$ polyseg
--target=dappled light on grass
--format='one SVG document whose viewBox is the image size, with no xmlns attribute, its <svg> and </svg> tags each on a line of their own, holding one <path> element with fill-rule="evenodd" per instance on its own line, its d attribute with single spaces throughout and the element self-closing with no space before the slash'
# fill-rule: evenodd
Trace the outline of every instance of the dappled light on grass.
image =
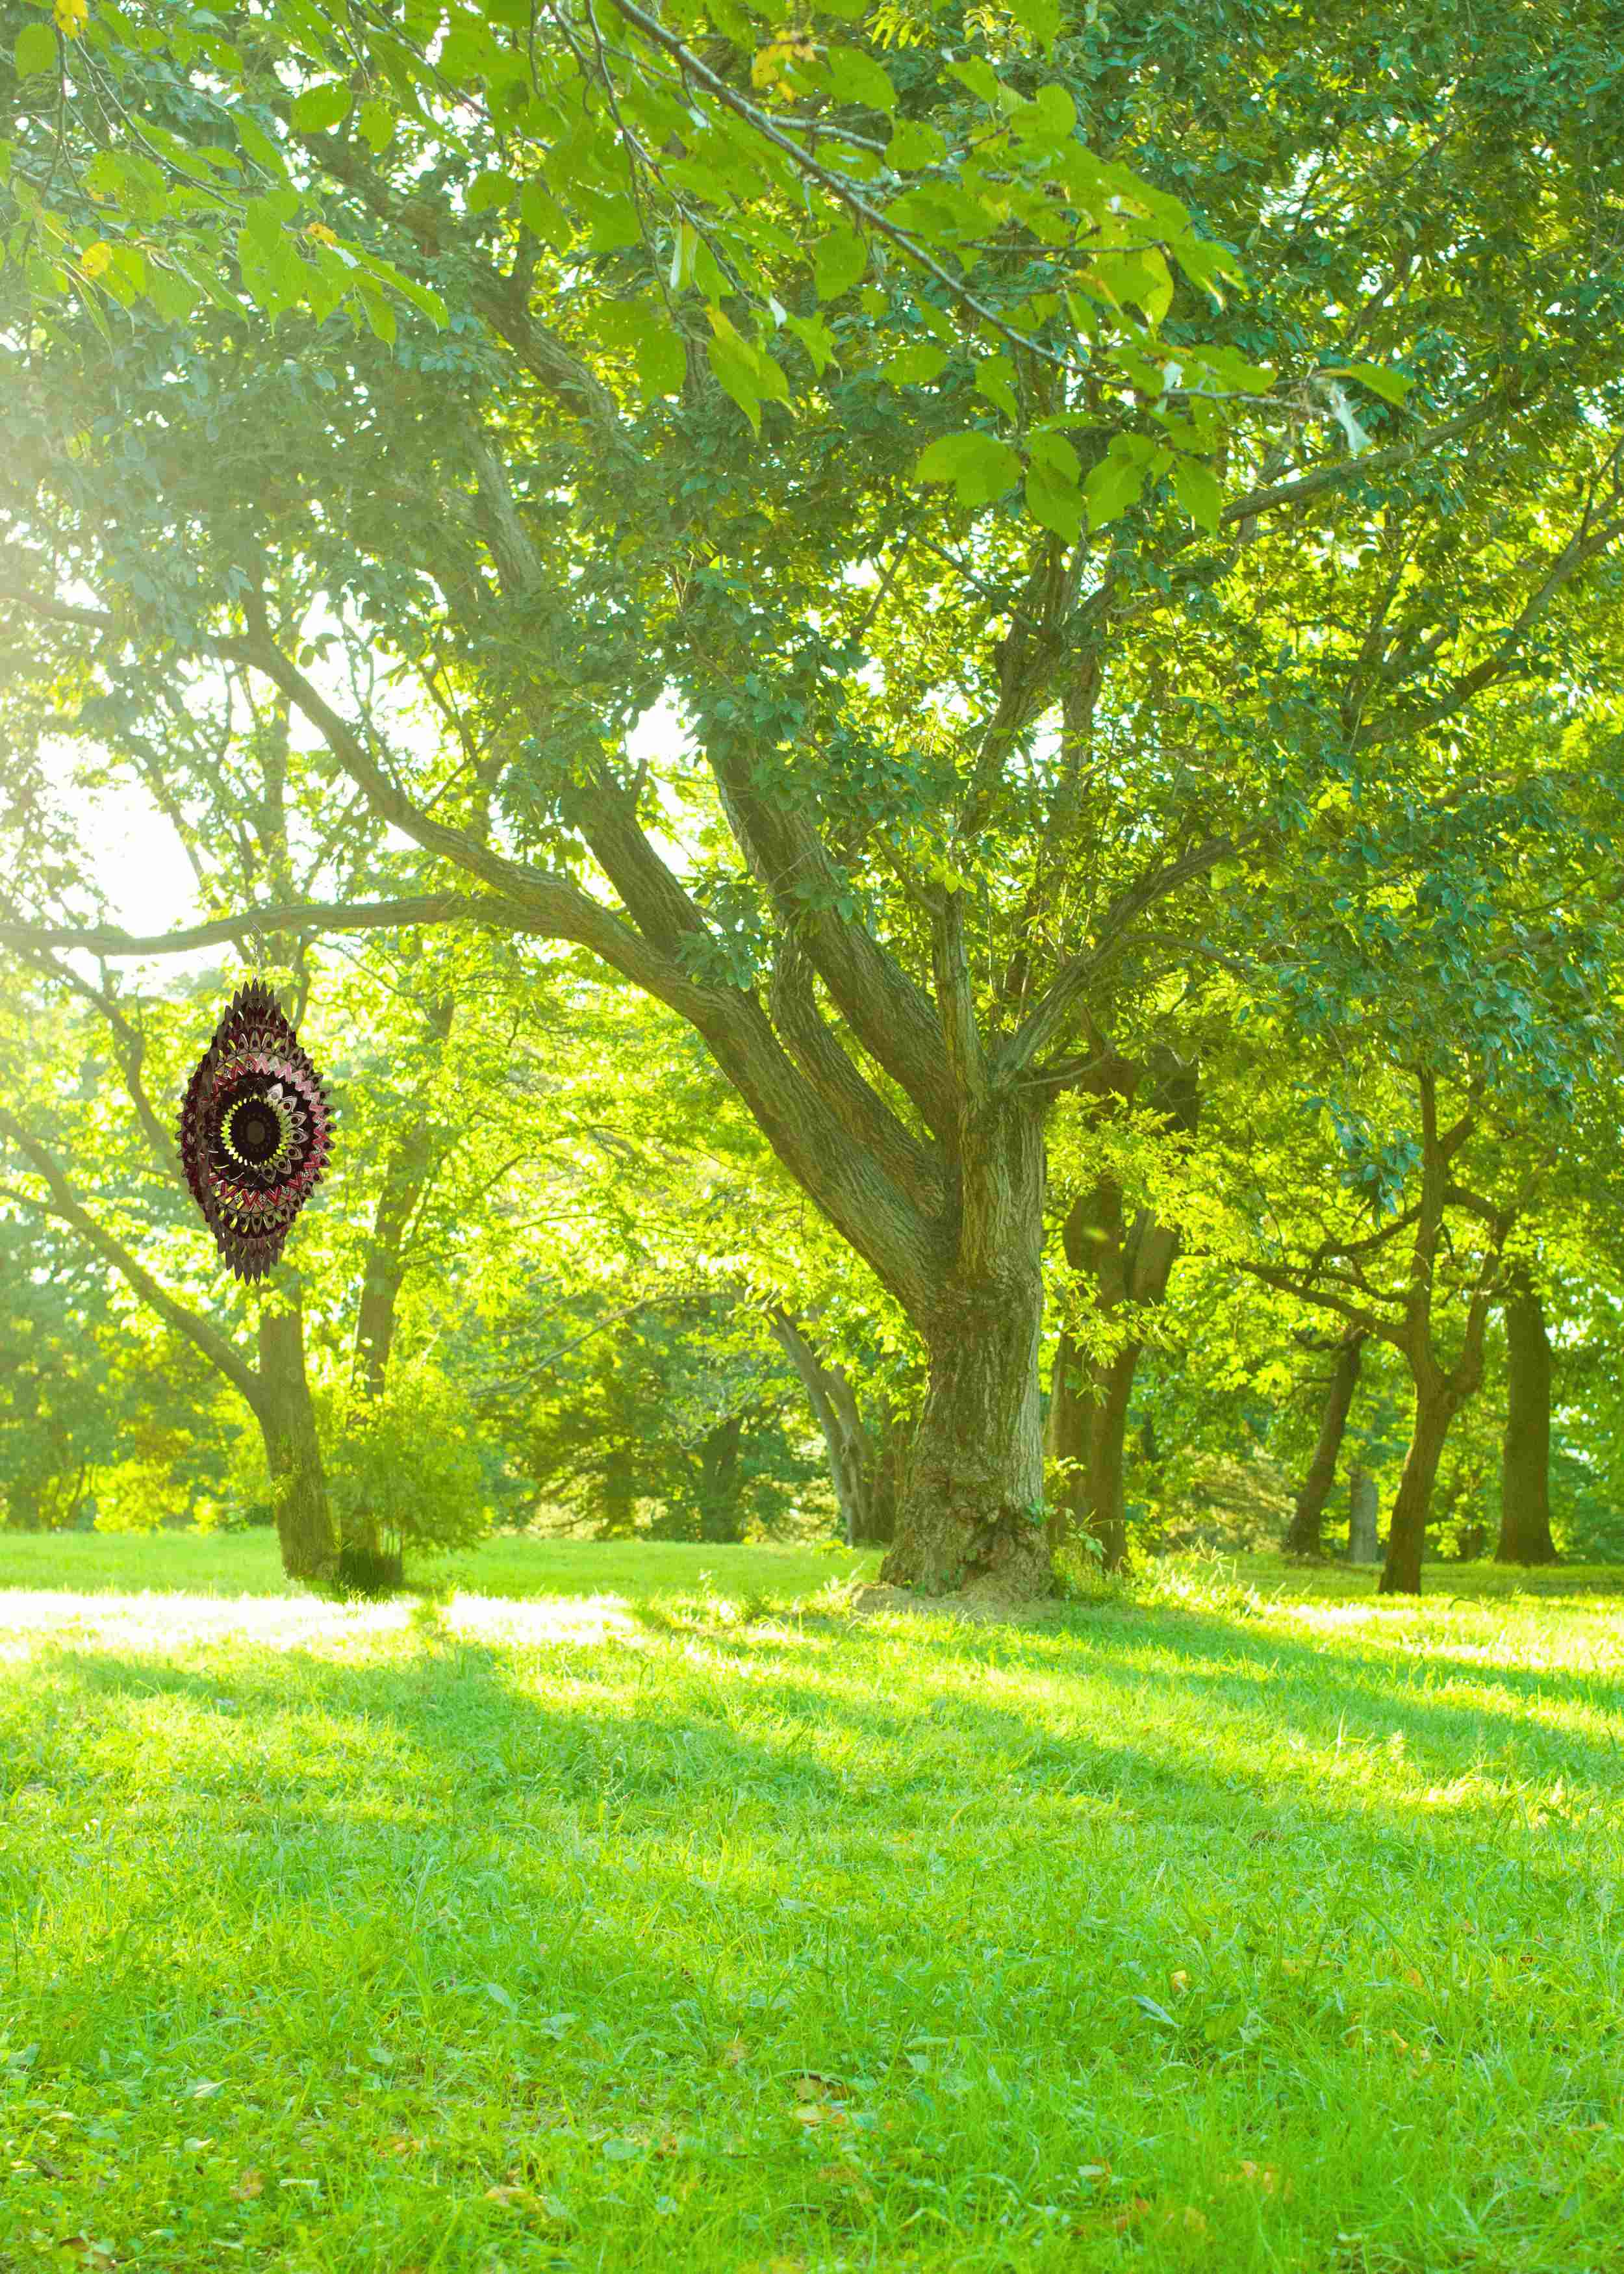
<svg viewBox="0 0 1624 2274">
<path fill-rule="evenodd" d="M 20 2232 L 104 2238 L 119 2265 L 195 2274 L 249 2263 L 294 2274 L 631 2270 L 690 2274 L 1094 2269 L 1601 2270 L 1624 2211 L 1624 2155 L 1613 2038 L 1623 2008 L 1620 1618 L 1598 1601 L 1488 1600 L 1340 1623 L 1277 1569 L 1244 1598 L 1123 1594 L 1039 1629 L 850 1617 L 820 1593 L 702 1580 L 698 1557 L 660 1589 L 346 1608 L 304 1600 L 61 1597 L 62 1614 L 11 1624 L 23 1592 L 0 1603 L 11 1666 L 0 1701 L 0 1951 L 11 1939 L 0 2099 Z"/>
</svg>

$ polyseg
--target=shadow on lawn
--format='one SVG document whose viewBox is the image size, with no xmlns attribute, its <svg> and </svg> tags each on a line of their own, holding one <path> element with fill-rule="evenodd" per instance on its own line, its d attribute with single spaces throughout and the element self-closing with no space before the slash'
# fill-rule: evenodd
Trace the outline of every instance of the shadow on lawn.
<svg viewBox="0 0 1624 2274">
<path fill-rule="evenodd" d="M 822 1637 L 725 1639 L 752 1668 L 749 1730 L 737 1727 L 741 1685 L 717 1662 L 707 1699 L 695 1705 L 691 1667 L 672 1649 L 568 1645 L 546 1653 L 561 1694 L 538 1696 L 510 1652 L 459 1635 L 386 1665 L 292 1653 L 205 1669 L 90 1650 L 56 1650 L 41 1668 L 68 1689 L 56 1731 L 156 1701 L 192 1706 L 207 1722 L 164 1731 L 162 1786 L 126 1736 L 70 1807 L 95 1809 L 139 1871 L 170 1875 L 149 1909 L 200 1977 L 150 1976 L 145 1952 L 118 1957 L 119 1977 L 162 2043 L 183 2044 L 209 2000 L 276 1995 L 295 1949 L 297 2008 L 282 2029 L 375 2039 L 380 2011 L 400 2014 L 429 2076 L 462 2045 L 508 2039 L 539 2074 L 553 2061 L 547 2031 L 599 2022 L 628 2037 L 625 2055 L 594 2052 L 603 2091 L 650 2039 L 713 2068 L 729 2038 L 828 1999 L 903 2060 L 912 2033 L 948 2029 L 1082 2066 L 1118 2042 L 1174 2060 L 1132 2002 L 1149 1946 L 1144 1880 L 1166 1825 L 1164 1871 L 1275 1922 L 1282 1904 L 1337 1916 L 1343 1936 L 1384 1937 L 1369 1902 L 1402 1885 L 1409 1930 L 1459 1909 L 1463 1878 L 1492 1915 L 1496 1879 L 1515 1880 L 1521 1915 L 1569 1916 L 1587 1841 L 1504 1825 L 1506 1763 L 1489 1765 L 1502 1790 L 1463 1809 L 1420 1810 L 1413 1792 L 1336 1781 L 1316 1753 L 1281 1756 L 1281 1712 L 1325 1748 L 1356 1706 L 1458 1775 L 1462 1747 L 1522 1712 L 1447 1708 L 1340 1675 L 1324 1651 L 1247 1633 L 1212 1616 L 1161 1614 L 1086 1634 L 909 1633 L 909 1687 L 886 1684 L 889 1636 L 868 1627 L 831 1653 Z M 1171 1681 L 1196 1690 L 1199 1714 L 1082 1727 L 1063 1685 L 1026 1706 L 964 1693 L 966 1674 L 1026 1668 L 1145 1697 Z M 81 1962 L 57 1963 L 30 2024 L 55 2059 L 87 2066 L 111 1992 L 106 1953 L 86 1946 Z M 1615 1752 L 1545 1732 L 1542 1772 L 1615 1784 Z M 1019 1946 L 1019 2012 L 987 1973 L 981 1941 Z M 165 1856 L 176 1827 L 191 1827 L 209 1864 L 194 1881 Z M 241 1947 L 218 1950 L 220 1904 L 229 1899 Z M 812 2044 L 789 2067 L 823 2066 Z"/>
<path fill-rule="evenodd" d="M 1413 1839 L 1437 1830 L 1417 1803 L 1416 1778 L 1447 1788 L 1475 1772 L 1487 1785 L 1444 1807 L 1463 1830 L 1560 1777 L 1571 1799 L 1618 1790 L 1620 1740 L 1550 1726 L 1538 1709 L 1554 1701 L 1624 1719 L 1624 1679 L 1497 1668 L 1455 1658 L 1402 1659 L 1289 1639 L 1210 1614 L 1163 1609 L 1124 1621 L 1074 1615 L 1064 1630 L 914 1629 L 907 1634 L 908 1688 L 889 1685 L 885 1630 L 816 1622 L 819 1657 L 780 1630 L 762 1645 L 739 1628 L 704 1636 L 722 1670 L 733 1653 L 764 1706 L 744 1734 L 725 1677 L 716 1683 L 709 1709 L 668 1690 L 671 1645 L 568 1644 L 548 1653 L 568 1693 L 543 1699 L 526 1686 L 509 1652 L 459 1634 L 400 1661 L 347 1664 L 298 1652 L 203 1671 L 164 1660 L 58 1648 L 49 1661 L 89 1699 L 179 1696 L 217 1715 L 222 1697 L 237 1712 L 214 1751 L 198 1754 L 199 1790 L 218 1789 L 234 1776 L 234 1737 L 267 1714 L 310 1711 L 388 1743 L 376 1766 L 386 1780 L 407 1779 L 417 1821 L 536 1802 L 612 1812 L 727 1796 L 733 1807 L 843 1811 L 930 1804 L 947 1786 L 1004 1803 L 1083 1795 L 1228 1821 L 1250 1803 L 1335 1825 L 1356 1819 Z M 305 1803 L 342 1782 L 308 1753 L 308 1768 L 267 1758 L 256 1770 L 260 1803 Z M 973 1695 L 978 1674 L 1045 1676 L 1046 1694 L 1026 1706 Z M 1405 1786 L 1340 1774 L 1341 1765 L 1390 1751 L 1398 1739 L 1410 1777 Z M 1413 1676 L 1470 1682 L 1477 1695 L 1455 1703 L 1427 1695 Z M 1197 1706 L 1182 1722 L 1156 1710 L 1169 1695 Z M 1100 1713 L 1101 1688 L 1122 1702 L 1107 1718 Z"/>
</svg>

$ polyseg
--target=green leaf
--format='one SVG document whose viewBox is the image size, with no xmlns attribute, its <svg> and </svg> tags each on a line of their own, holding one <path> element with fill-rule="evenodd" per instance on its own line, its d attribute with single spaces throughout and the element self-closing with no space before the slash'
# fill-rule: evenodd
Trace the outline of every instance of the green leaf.
<svg viewBox="0 0 1624 2274">
<path fill-rule="evenodd" d="M 327 132 L 336 126 L 347 117 L 352 103 L 351 89 L 341 80 L 329 80 L 307 88 L 295 101 L 291 114 L 293 126 L 299 132 Z"/>
<path fill-rule="evenodd" d="M 397 335 L 397 321 L 393 305 L 383 293 L 363 283 L 358 289 L 367 322 L 373 334 L 387 344 L 394 345 Z"/>
<path fill-rule="evenodd" d="M 887 157 L 893 169 L 902 170 L 941 164 L 948 155 L 946 139 L 936 128 L 919 121 L 903 120 L 894 127 L 887 149 Z"/>
<path fill-rule="evenodd" d="M 640 390 L 648 401 L 680 392 L 686 377 L 687 362 L 682 338 L 663 305 L 652 300 L 639 299 L 616 305 L 613 312 L 617 320 L 612 330 L 635 351 Z"/>
<path fill-rule="evenodd" d="M 889 113 L 896 109 L 897 93 L 888 75 L 877 62 L 861 49 L 842 45 L 830 46 L 823 58 L 831 89 L 838 99 Z"/>
<path fill-rule="evenodd" d="M 197 291 L 191 280 L 169 267 L 148 264 L 147 282 L 148 296 L 163 318 L 173 323 L 184 322 L 189 318 L 197 301 Z"/>
<path fill-rule="evenodd" d="M 233 121 L 239 141 L 248 155 L 279 181 L 286 179 L 282 152 L 257 121 L 244 110 L 239 109 L 233 114 Z"/>
<path fill-rule="evenodd" d="M 1221 485 L 1209 466 L 1199 460 L 1182 456 L 1175 461 L 1171 477 L 1175 493 L 1180 506 L 1199 527 L 1210 534 L 1215 533 L 1220 524 L 1222 504 Z"/>
<path fill-rule="evenodd" d="M 1064 87 L 1051 84 L 1041 87 L 1033 102 L 1020 109 L 1011 119 L 1011 127 L 1023 141 L 1061 141 L 1071 135 L 1077 125 L 1075 102 Z"/>
<path fill-rule="evenodd" d="M 1001 353 L 981 358 L 976 363 L 974 381 L 976 392 L 1005 411 L 1011 421 L 1019 425 L 1020 412 L 1013 385 L 1014 365 L 1010 355 Z"/>
<path fill-rule="evenodd" d="M 1083 495 L 1075 480 L 1065 479 L 1049 465 L 1035 461 L 1028 470 L 1024 490 L 1028 508 L 1035 520 L 1069 543 L 1075 544 L 1081 535 L 1084 515 Z"/>
<path fill-rule="evenodd" d="M 1009 11 L 1033 36 L 1041 48 L 1046 49 L 1052 45 L 1061 28 L 1063 18 L 1058 0 L 1009 0 Z"/>
<path fill-rule="evenodd" d="M 972 56 L 951 63 L 947 67 L 950 74 L 991 108 L 999 108 L 1003 90 L 996 75 L 987 63 L 980 57 Z"/>
<path fill-rule="evenodd" d="M 1356 363 L 1345 365 L 1322 367 L 1327 376 L 1351 376 L 1388 403 L 1402 406 L 1415 383 L 1413 376 L 1367 363 Z"/>
<path fill-rule="evenodd" d="M 1003 494 L 1020 475 L 1020 461 L 1016 451 L 1005 441 L 985 432 L 971 431 L 939 438 L 923 451 L 915 467 L 914 479 L 921 482 L 953 482 L 959 504 L 972 508 L 985 504 Z"/>
<path fill-rule="evenodd" d="M 562 252 L 568 247 L 571 238 L 570 225 L 565 213 L 538 179 L 533 177 L 524 182 L 520 197 L 520 215 L 525 226 L 553 250 Z"/>
<path fill-rule="evenodd" d="M 374 98 L 363 102 L 358 111 L 357 122 L 358 130 L 375 154 L 381 154 L 392 142 L 396 128 L 395 113 L 390 105 Z"/>
<path fill-rule="evenodd" d="M 889 359 L 882 367 L 883 376 L 893 385 L 914 385 L 929 383 L 939 376 L 948 361 L 947 350 L 935 342 L 921 342 L 911 345 Z"/>
<path fill-rule="evenodd" d="M 58 64 L 57 35 L 49 23 L 34 22 L 27 25 L 17 35 L 13 49 L 15 68 L 19 79 L 56 71 Z"/>
<path fill-rule="evenodd" d="M 1029 436 L 1028 449 L 1033 463 L 1046 468 L 1059 480 L 1074 486 L 1080 481 L 1081 469 L 1078 453 L 1062 433 L 1048 429 L 1037 429 Z"/>
<path fill-rule="evenodd" d="M 1146 465 L 1125 452 L 1120 454 L 1116 448 L 1092 469 L 1082 488 L 1091 529 L 1096 530 L 1120 517 L 1140 496 L 1146 478 Z"/>
<path fill-rule="evenodd" d="M 708 362 L 719 386 L 744 413 L 756 433 L 759 435 L 762 394 L 756 381 L 756 373 L 741 340 L 718 334 L 707 343 Z"/>
<path fill-rule="evenodd" d="M 468 212 L 474 216 L 504 206 L 517 193 L 518 184 L 512 175 L 499 169 L 478 175 L 469 187 L 466 201 Z"/>
<path fill-rule="evenodd" d="M 867 267 L 868 250 L 861 237 L 853 230 L 841 226 L 829 232 L 814 248 L 814 278 L 819 298 L 827 302 L 839 297 L 859 281 Z"/>
<path fill-rule="evenodd" d="M 786 327 L 804 346 L 816 375 L 820 376 L 837 359 L 834 336 L 821 316 L 801 317 L 792 314 L 786 317 Z"/>
</svg>

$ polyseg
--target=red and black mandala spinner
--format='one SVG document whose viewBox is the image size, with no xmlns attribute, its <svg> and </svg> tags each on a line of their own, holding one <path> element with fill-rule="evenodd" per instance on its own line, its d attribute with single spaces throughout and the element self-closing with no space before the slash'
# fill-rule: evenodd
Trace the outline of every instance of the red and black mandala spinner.
<svg viewBox="0 0 1624 2274">
<path fill-rule="evenodd" d="M 236 1276 L 247 1282 L 259 1278 L 277 1261 L 294 1222 L 326 1167 L 330 1153 L 331 1110 L 320 1076 L 267 985 L 252 980 L 235 994 L 191 1080 L 182 1108 L 179 1146 L 187 1182 L 223 1257 Z"/>
</svg>

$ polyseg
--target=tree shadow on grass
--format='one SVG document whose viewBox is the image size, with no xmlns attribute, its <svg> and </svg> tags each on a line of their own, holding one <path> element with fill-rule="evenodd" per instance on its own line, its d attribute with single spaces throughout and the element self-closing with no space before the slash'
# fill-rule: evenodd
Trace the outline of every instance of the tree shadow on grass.
<svg viewBox="0 0 1624 2274">
<path fill-rule="evenodd" d="M 843 2077 L 841 2107 L 883 2111 L 898 2190 L 951 2181 L 959 2103 L 932 2081 L 944 2045 L 975 2044 L 1005 2080 L 998 2114 L 979 2104 L 974 2155 L 1051 2188 L 1086 2120 L 1091 2154 L 1127 2155 L 1088 2098 L 1165 2076 L 1169 2097 L 1210 2091 L 1231 2134 L 1277 2123 L 1316 2064 L 1339 2059 L 1349 2016 L 1323 1984 L 1258 1985 L 1267 1941 L 1327 1920 L 1369 1952 L 1392 1940 L 1372 1906 L 1394 1902 L 1404 1934 L 1421 1939 L 1462 1897 L 1436 1868 L 1440 1850 L 1469 1845 L 1486 1901 L 1492 1856 L 1481 1813 L 1417 1814 L 1411 1796 L 1338 1788 L 1315 1753 L 1281 1760 L 1279 1698 L 1325 1743 L 1367 1685 L 1338 1673 L 1333 1654 L 1201 1615 L 1156 1613 L 1079 1634 L 909 1631 L 905 1688 L 883 1630 L 710 1636 L 702 1666 L 683 1655 L 691 1639 L 516 1650 L 457 1635 L 383 1664 L 292 1651 L 195 1667 L 164 1657 L 65 1648 L 49 1655 L 61 1735 L 86 1735 L 71 1816 L 102 1818 L 154 1924 L 144 1942 L 63 1947 L 26 1997 L 49 2063 L 186 2063 L 273 2105 L 317 2067 L 353 2097 L 321 2120 L 349 2142 L 342 2183 L 362 2199 L 375 2152 L 368 2094 L 379 2075 L 406 2082 L 389 2123 L 440 2138 L 447 2108 L 476 2086 L 509 2112 L 519 2148 L 482 2135 L 445 2150 L 436 2182 L 480 2206 L 515 2153 L 579 2165 L 616 2139 L 608 2180 L 658 2237 L 657 2137 L 674 2125 L 717 2143 L 745 2134 L 776 2195 L 785 2241 L 818 2194 L 795 2127 L 806 2073 Z M 1520 1826 L 1500 1866 L 1523 1917 L 1570 1917 L 1575 1873 L 1564 1849 L 1538 1852 Z M 1461 1750 L 1486 1717 L 1399 1693 L 1380 1706 L 1417 1750 Z M 1174 2003 L 1167 1974 L 1199 1931 L 1235 1979 L 1165 2022 L 1139 2001 Z M 1086 1727 L 1063 1678 L 1028 1702 L 973 1691 L 980 1678 L 1026 1670 L 1101 1685 L 1124 1709 Z M 1136 1724 L 1126 1698 L 1174 1682 L 1199 1702 L 1187 1723 Z M 82 1902 L 71 1826 L 54 1852 L 57 1905 Z M 717 2160 L 709 2182 L 731 2202 L 743 2167 Z M 222 2030 L 229 2008 L 252 2020 L 241 2059 Z"/>
</svg>

